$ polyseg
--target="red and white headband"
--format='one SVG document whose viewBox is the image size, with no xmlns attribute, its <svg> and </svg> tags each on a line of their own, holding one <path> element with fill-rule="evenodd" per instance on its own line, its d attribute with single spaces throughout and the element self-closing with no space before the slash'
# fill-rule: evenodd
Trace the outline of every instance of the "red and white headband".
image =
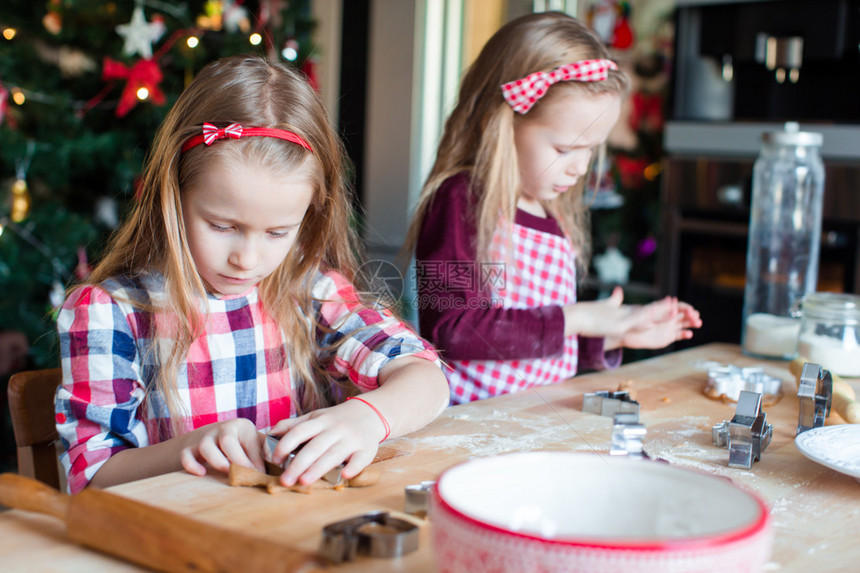
<svg viewBox="0 0 860 573">
<path fill-rule="evenodd" d="M 202 133 L 191 137 L 182 145 L 182 153 L 202 143 L 208 146 L 221 139 L 237 139 L 254 136 L 271 137 L 292 142 L 301 146 L 312 152 L 312 148 L 303 138 L 291 131 L 282 129 L 274 128 L 244 127 L 237 123 L 231 124 L 224 128 L 219 128 L 209 123 L 204 123 L 202 127 Z"/>
<path fill-rule="evenodd" d="M 592 59 L 579 61 L 561 66 L 550 72 L 535 72 L 521 79 L 506 83 L 501 86 L 504 98 L 517 113 L 524 114 L 528 112 L 538 100 L 542 98 L 553 84 L 563 81 L 604 81 L 608 76 L 609 70 L 616 70 L 617 66 L 614 61 L 606 59 Z"/>
</svg>

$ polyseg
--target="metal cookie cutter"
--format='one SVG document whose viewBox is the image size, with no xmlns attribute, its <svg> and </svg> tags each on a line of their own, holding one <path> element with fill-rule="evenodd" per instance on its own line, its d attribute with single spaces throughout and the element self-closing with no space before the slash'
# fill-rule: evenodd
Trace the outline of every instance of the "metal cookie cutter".
<svg viewBox="0 0 860 573">
<path fill-rule="evenodd" d="M 782 380 L 766 374 L 762 367 L 738 367 L 730 364 L 726 365 L 719 364 L 708 368 L 708 390 L 715 396 L 723 395 L 730 400 L 737 401 L 742 391 L 756 392 L 762 394 L 764 398 L 779 398 L 782 393 Z"/>
<path fill-rule="evenodd" d="M 405 513 L 411 514 L 423 518 L 427 516 L 428 500 L 431 491 L 436 482 L 434 481 L 423 481 L 419 484 L 413 485 L 407 485 L 405 488 Z"/>
<path fill-rule="evenodd" d="M 832 377 L 830 372 L 813 363 L 804 363 L 798 385 L 797 395 L 799 400 L 799 414 L 796 434 L 798 435 L 810 429 L 823 426 L 826 418 L 829 414 L 832 400 Z"/>
<path fill-rule="evenodd" d="M 610 455 L 617 456 L 623 455 L 633 458 L 650 458 L 643 450 L 642 441 L 647 432 L 646 428 L 643 424 L 639 423 L 638 404 L 636 412 L 619 412 L 614 414 L 613 419 L 613 428 L 612 433 Z"/>
<path fill-rule="evenodd" d="M 303 443 L 290 453 L 281 465 L 276 464 L 272 462 L 272 456 L 275 448 L 280 441 L 280 437 L 266 434 L 266 440 L 264 450 L 264 458 L 266 465 L 267 472 L 271 475 L 278 475 L 286 469 L 304 445 Z M 336 486 L 342 485 L 344 481 L 341 474 L 345 464 L 340 464 L 323 475 L 321 479 Z"/>
<path fill-rule="evenodd" d="M 737 403 L 736 413 L 730 422 L 725 421 L 712 427 L 712 436 L 714 445 L 729 448 L 729 467 L 750 469 L 754 461 L 760 460 L 762 454 L 770 443 L 772 435 L 772 425 L 766 422 L 766 414 L 761 411 L 762 394 L 755 392 L 741 391 Z"/>
<path fill-rule="evenodd" d="M 598 392 L 584 394 L 583 399 L 582 411 L 593 413 L 603 416 L 613 417 L 617 413 L 624 413 L 635 414 L 635 418 L 634 423 L 638 422 L 640 410 L 640 406 L 638 402 L 630 398 L 628 391 L 596 391 Z"/>
<path fill-rule="evenodd" d="M 379 511 L 368 513 L 327 525 L 323 528 L 320 553 L 334 563 L 353 560 L 357 554 L 385 558 L 398 557 L 416 550 L 419 542 L 419 527 L 405 520 L 392 517 L 386 512 Z"/>
</svg>

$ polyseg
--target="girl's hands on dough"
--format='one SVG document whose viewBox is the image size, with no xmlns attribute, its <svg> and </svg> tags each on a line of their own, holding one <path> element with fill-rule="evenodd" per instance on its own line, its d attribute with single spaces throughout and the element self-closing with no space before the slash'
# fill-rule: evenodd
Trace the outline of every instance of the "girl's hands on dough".
<svg viewBox="0 0 860 573">
<path fill-rule="evenodd" d="M 183 469 L 192 474 L 201 476 L 207 474 L 206 464 L 219 472 L 227 473 L 231 463 L 254 468 L 260 471 L 266 471 L 262 456 L 263 436 L 249 419 L 239 418 L 208 425 L 178 437 L 186 443 L 179 454 Z"/>
<path fill-rule="evenodd" d="M 335 406 L 314 411 L 299 417 L 283 420 L 274 426 L 269 433 L 273 435 L 280 435 L 281 439 L 273 454 L 273 462 L 281 465 L 289 453 L 302 446 L 293 460 L 281 475 L 281 483 L 287 487 L 298 483 L 308 485 L 319 479 L 328 471 L 346 461 L 342 474 L 343 479 L 350 479 L 372 462 L 377 451 L 379 442 L 385 436 L 385 429 L 374 411 L 355 399 Z"/>
</svg>

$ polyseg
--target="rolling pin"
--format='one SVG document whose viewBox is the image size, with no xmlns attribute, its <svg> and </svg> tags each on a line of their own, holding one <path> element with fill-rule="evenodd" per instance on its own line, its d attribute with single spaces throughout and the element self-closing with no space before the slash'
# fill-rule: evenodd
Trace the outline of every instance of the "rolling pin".
<svg viewBox="0 0 860 573">
<path fill-rule="evenodd" d="M 0 502 L 8 507 L 51 515 L 64 521 L 70 539 L 88 547 L 160 571 L 182 573 L 223 573 L 237 571 L 300 573 L 323 570 L 316 555 L 269 540 L 226 529 L 95 488 L 88 488 L 76 495 L 66 495 L 40 482 L 16 474 L 0 473 Z"/>
<path fill-rule="evenodd" d="M 860 423 L 860 404 L 856 400 L 854 388 L 836 374 L 831 373 L 832 383 L 832 395 L 831 408 L 835 411 L 848 423 Z M 801 357 L 793 359 L 789 366 L 789 370 L 795 377 L 799 383 L 800 378 L 804 364 L 810 361 Z"/>
</svg>

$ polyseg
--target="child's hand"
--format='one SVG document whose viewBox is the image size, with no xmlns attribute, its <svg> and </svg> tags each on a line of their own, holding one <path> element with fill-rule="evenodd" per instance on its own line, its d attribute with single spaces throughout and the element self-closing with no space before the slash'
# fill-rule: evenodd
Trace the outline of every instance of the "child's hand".
<svg viewBox="0 0 860 573">
<path fill-rule="evenodd" d="M 281 476 L 281 484 L 291 486 L 298 482 L 306 486 L 320 479 L 327 471 L 348 460 L 341 474 L 345 480 L 355 476 L 372 461 L 377 451 L 379 442 L 384 437 L 384 429 L 375 411 L 355 399 L 335 406 L 314 411 L 300 417 L 283 420 L 274 426 L 269 433 L 283 436 L 273 455 L 274 463 L 281 464 L 288 454 L 301 445 L 305 444 Z"/>
<path fill-rule="evenodd" d="M 667 297 L 646 305 L 623 305 L 623 290 L 617 286 L 609 298 L 598 301 L 578 303 L 564 307 L 565 317 L 565 335 L 569 334 L 568 325 L 572 326 L 573 333 L 588 336 L 601 336 L 606 338 L 604 348 L 611 349 L 620 347 L 639 348 L 662 348 L 676 341 L 691 338 L 693 334 L 691 329 L 700 327 L 702 323 L 698 311 L 688 304 L 679 301 L 674 297 Z"/>
<path fill-rule="evenodd" d="M 263 436 L 249 419 L 240 418 L 211 424 L 179 437 L 187 443 L 180 453 L 181 466 L 189 473 L 201 476 L 207 474 L 204 463 L 219 471 L 227 473 L 231 463 L 266 471 L 262 456 Z"/>
<path fill-rule="evenodd" d="M 649 318 L 651 312 L 664 312 L 659 308 L 645 310 L 638 306 L 622 305 L 624 293 L 621 287 L 616 287 L 608 298 L 594 301 L 574 303 L 563 307 L 565 322 L 565 337 L 574 334 L 593 337 L 620 338 L 623 334 Z"/>
<path fill-rule="evenodd" d="M 622 335 L 616 345 L 631 348 L 644 348 L 655 349 L 662 348 L 677 341 L 689 339 L 693 336 L 692 328 L 699 328 L 702 323 L 698 312 L 693 307 L 686 303 L 672 301 L 676 307 L 676 312 L 661 315 L 657 315 L 657 319 L 650 323 L 646 322 L 630 329 Z"/>
</svg>

